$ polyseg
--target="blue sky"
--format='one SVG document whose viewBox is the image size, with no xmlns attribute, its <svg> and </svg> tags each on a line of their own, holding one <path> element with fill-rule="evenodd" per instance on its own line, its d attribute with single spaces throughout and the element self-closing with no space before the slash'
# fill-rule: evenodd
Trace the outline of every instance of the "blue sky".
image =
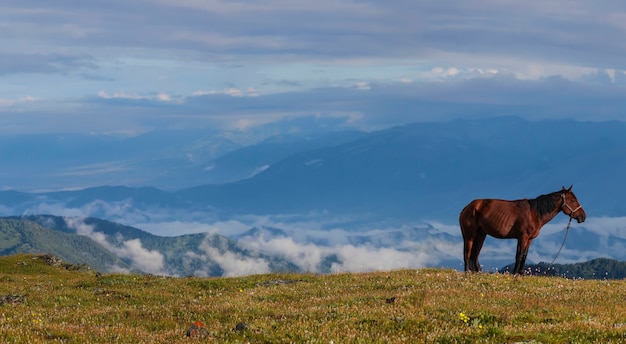
<svg viewBox="0 0 626 344">
<path fill-rule="evenodd" d="M 0 134 L 87 132 L 135 134 L 158 129 L 211 127 L 226 130 L 245 130 L 255 126 L 303 116 L 339 119 L 343 127 L 374 129 L 409 122 L 498 115 L 517 115 L 529 118 L 573 118 L 585 120 L 623 119 L 626 99 L 626 3 L 619 1 L 440 1 L 259 0 L 255 1 L 186 0 L 86 1 L 41 1 L 5 0 L 0 5 Z"/>
</svg>

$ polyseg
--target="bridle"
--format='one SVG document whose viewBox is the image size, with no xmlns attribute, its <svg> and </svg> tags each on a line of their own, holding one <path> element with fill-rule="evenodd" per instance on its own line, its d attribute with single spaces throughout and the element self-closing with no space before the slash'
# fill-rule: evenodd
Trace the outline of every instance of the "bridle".
<svg viewBox="0 0 626 344">
<path fill-rule="evenodd" d="M 582 208 L 582 207 L 579 203 L 579 206 L 575 209 L 573 209 L 567 204 L 566 199 L 565 193 L 561 193 L 561 196 L 563 200 L 563 204 L 561 208 L 567 208 L 570 212 L 571 213 L 567 215 L 570 217 L 570 222 L 575 212 Z"/>
</svg>

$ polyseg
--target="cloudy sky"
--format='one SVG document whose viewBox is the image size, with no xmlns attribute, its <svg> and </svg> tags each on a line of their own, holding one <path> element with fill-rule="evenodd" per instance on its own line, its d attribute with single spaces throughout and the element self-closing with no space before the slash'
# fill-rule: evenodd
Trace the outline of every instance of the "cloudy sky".
<svg viewBox="0 0 626 344">
<path fill-rule="evenodd" d="M 626 93 L 626 3 L 621 1 L 541 0 L 515 1 L 479 0 L 475 1 L 275 0 L 238 1 L 234 0 L 37 1 L 5 0 L 0 5 L 0 133 L 60 132 L 135 133 L 164 128 L 210 127 L 222 129 L 241 129 L 300 116 L 340 119 L 343 125 L 371 129 L 409 122 L 510 114 L 535 118 L 622 119 Z"/>
</svg>

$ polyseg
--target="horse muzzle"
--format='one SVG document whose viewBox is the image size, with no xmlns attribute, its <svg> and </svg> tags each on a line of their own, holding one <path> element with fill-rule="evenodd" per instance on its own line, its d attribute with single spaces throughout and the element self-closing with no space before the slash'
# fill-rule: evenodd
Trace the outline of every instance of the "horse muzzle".
<svg viewBox="0 0 626 344">
<path fill-rule="evenodd" d="M 582 213 L 577 215 L 575 218 L 579 224 L 580 223 L 581 223 L 585 221 L 586 219 L 586 215 L 583 211 Z"/>
</svg>

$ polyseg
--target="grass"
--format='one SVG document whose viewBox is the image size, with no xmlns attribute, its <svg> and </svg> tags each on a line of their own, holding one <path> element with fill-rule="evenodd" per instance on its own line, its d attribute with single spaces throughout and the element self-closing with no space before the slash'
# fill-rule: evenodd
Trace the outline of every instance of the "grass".
<svg viewBox="0 0 626 344">
<path fill-rule="evenodd" d="M 364 273 L 319 275 L 305 274 L 270 274 L 231 278 L 174 278 L 146 275 L 97 274 L 92 271 L 69 271 L 61 266 L 50 266 L 33 254 L 0 257 L 0 342 L 5 343 L 171 343 L 187 341 L 230 343 L 437 343 L 617 343 L 626 340 L 626 281 L 571 280 L 558 277 L 517 277 L 509 275 L 467 274 L 452 270 L 428 269 Z M 204 337 L 186 338 L 187 329 L 197 320 L 205 325 Z"/>
</svg>

